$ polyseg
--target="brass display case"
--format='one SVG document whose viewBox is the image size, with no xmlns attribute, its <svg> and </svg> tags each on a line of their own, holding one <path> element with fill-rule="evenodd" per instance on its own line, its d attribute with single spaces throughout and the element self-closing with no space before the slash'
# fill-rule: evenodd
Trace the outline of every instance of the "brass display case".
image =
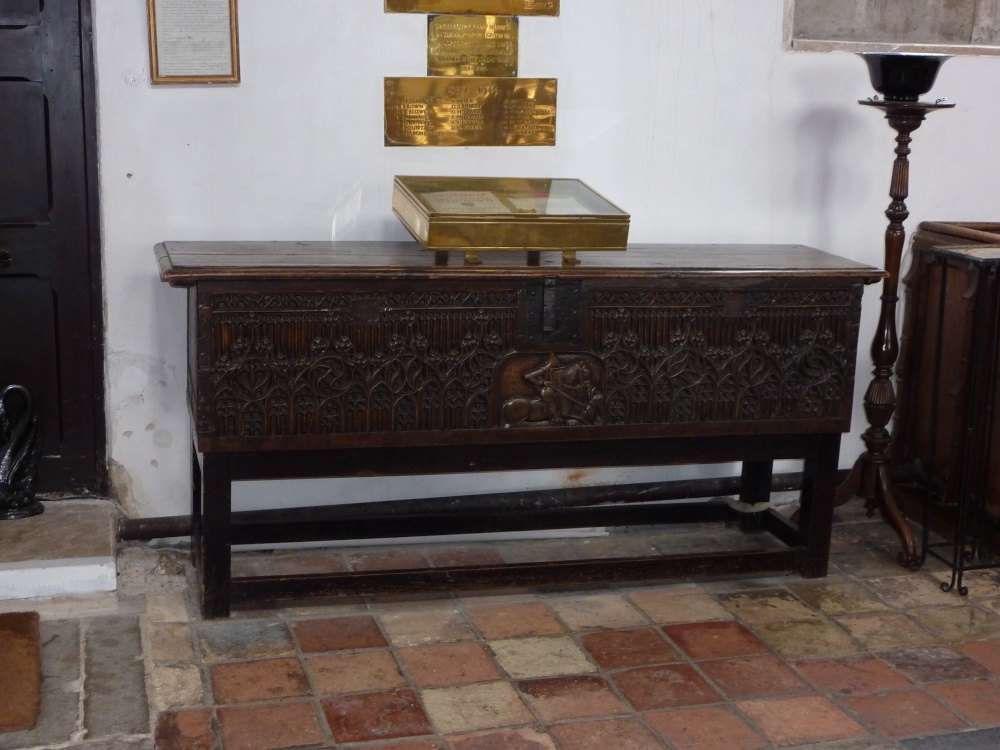
<svg viewBox="0 0 1000 750">
<path fill-rule="evenodd" d="M 394 181 L 393 211 L 407 229 L 426 249 L 438 252 L 438 262 L 447 263 L 447 252 L 462 251 L 467 264 L 480 264 L 479 252 L 488 251 L 523 251 L 528 253 L 528 263 L 537 263 L 540 251 L 561 251 L 564 265 L 577 265 L 577 251 L 625 251 L 627 244 L 630 215 L 577 179 L 561 178 L 504 178 L 397 176 Z"/>
<path fill-rule="evenodd" d="M 388 13 L 441 13 L 520 16 L 558 16 L 560 11 L 560 0 L 384 0 L 384 10 Z"/>
</svg>

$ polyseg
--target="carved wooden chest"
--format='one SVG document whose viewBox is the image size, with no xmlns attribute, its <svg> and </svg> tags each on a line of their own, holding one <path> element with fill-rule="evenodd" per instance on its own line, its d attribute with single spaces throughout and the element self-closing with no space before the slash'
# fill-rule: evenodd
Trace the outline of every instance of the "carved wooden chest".
<svg viewBox="0 0 1000 750">
<path fill-rule="evenodd" d="M 626 255 L 589 255 L 583 267 L 538 266 L 436 267 L 410 244 L 299 245 L 294 274 L 280 262 L 288 259 L 288 244 L 166 243 L 160 246 L 166 279 L 177 286 L 197 281 L 191 300 L 193 403 L 199 443 L 216 451 L 281 437 L 281 448 L 450 441 L 457 430 L 473 441 L 507 439 L 500 435 L 544 427 L 552 439 L 571 439 L 623 429 L 674 435 L 689 432 L 777 432 L 791 429 L 841 431 L 849 428 L 861 292 L 873 269 L 798 246 L 631 247 Z M 812 267 L 824 261 L 830 269 L 821 275 Z M 232 269 L 233 261 L 262 264 Z"/>
<path fill-rule="evenodd" d="M 194 534 L 206 615 L 227 614 L 232 596 L 396 590 L 404 585 L 399 576 L 369 580 L 361 573 L 291 586 L 287 580 L 230 580 L 229 544 L 444 532 L 442 519 L 374 518 L 368 524 L 291 509 L 284 516 L 230 521 L 232 479 L 420 473 L 744 461 L 744 501 L 767 500 L 774 458 L 805 458 L 802 520 L 797 528 L 777 516 L 763 524 L 789 545 L 787 550 L 682 557 L 670 571 L 685 574 L 793 567 L 813 576 L 825 574 L 840 434 L 850 428 L 862 287 L 882 276 L 876 269 L 801 246 L 632 246 L 624 253 L 589 253 L 580 267 L 566 267 L 550 256 L 525 266 L 522 255 L 492 254 L 484 266 L 441 265 L 412 243 L 167 243 L 156 245 L 163 280 L 189 288 L 190 406 L 195 425 Z M 453 514 L 446 523 L 452 532 L 665 522 L 667 510 L 651 510 L 594 508 L 541 514 L 536 522 L 512 513 Z M 513 584 L 583 566 L 557 563 L 501 574 L 474 568 L 406 579 L 408 585 L 481 581 L 496 573 Z M 667 571 L 661 559 L 619 564 L 602 560 L 583 575 L 654 576 Z M 719 518 L 716 509 L 670 507 L 686 519 Z"/>
</svg>

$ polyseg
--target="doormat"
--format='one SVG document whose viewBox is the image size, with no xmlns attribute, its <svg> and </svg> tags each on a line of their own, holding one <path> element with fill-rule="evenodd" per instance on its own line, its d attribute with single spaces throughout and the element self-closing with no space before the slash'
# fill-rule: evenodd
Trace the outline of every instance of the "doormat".
<svg viewBox="0 0 1000 750">
<path fill-rule="evenodd" d="M 41 691 L 41 671 L 39 641 L 39 617 L 38 612 L 0 613 L 0 715 L 0 733 L 32 729 L 35 725 L 39 710 Z"/>
</svg>

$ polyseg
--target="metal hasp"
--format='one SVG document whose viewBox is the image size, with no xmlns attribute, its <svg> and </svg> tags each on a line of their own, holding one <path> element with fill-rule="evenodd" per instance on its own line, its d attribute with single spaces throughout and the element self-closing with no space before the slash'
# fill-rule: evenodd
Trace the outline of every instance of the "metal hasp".
<svg viewBox="0 0 1000 750">
<path fill-rule="evenodd" d="M 35 499 L 35 481 L 41 449 L 41 428 L 38 418 L 33 412 L 33 401 L 28 390 L 22 385 L 8 385 L 0 394 L 0 521 L 24 518 L 42 513 L 45 507 Z"/>
<path fill-rule="evenodd" d="M 540 280 L 532 280 L 527 285 L 527 295 L 528 319 L 524 329 L 524 346 L 534 349 L 551 346 L 571 346 L 578 347 L 582 345 L 581 333 L 580 310 L 582 284 L 577 280 L 546 278 Z"/>
<path fill-rule="evenodd" d="M 893 382 L 893 372 L 899 348 L 895 322 L 901 257 L 905 238 L 904 222 L 909 215 L 905 202 L 908 193 L 911 133 L 918 128 L 929 113 L 955 106 L 940 100 L 933 102 L 905 101 L 890 99 L 886 100 L 861 100 L 860 104 L 882 110 L 891 128 L 897 133 L 894 162 L 890 187 L 891 202 L 885 213 L 889 221 L 884 238 L 885 268 L 888 274 L 883 282 L 879 321 L 871 347 L 871 353 L 874 367 L 872 379 L 864 397 L 864 409 L 869 425 L 861 437 L 867 449 L 859 456 L 849 476 L 837 491 L 835 505 L 842 505 L 856 495 L 864 498 L 870 516 L 878 509 L 900 538 L 902 548 L 897 558 L 901 565 L 912 568 L 920 564 L 915 540 L 896 499 L 889 470 L 889 449 L 892 438 L 887 428 L 895 411 L 896 397 Z"/>
</svg>

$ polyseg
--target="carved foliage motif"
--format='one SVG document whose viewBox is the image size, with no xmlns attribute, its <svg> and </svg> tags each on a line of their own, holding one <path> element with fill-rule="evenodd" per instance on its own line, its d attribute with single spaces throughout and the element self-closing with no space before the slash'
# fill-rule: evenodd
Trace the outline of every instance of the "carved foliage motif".
<svg viewBox="0 0 1000 750">
<path fill-rule="evenodd" d="M 709 422 L 713 421 L 821 418 L 841 418 L 852 393 L 860 299 L 861 287 L 831 290 L 774 290 L 742 293 L 707 291 L 600 291 L 589 299 L 591 335 L 604 363 L 606 420 L 612 424 Z"/>
<path fill-rule="evenodd" d="M 200 373 L 198 432 L 224 437 L 480 428 L 487 426 L 491 379 L 497 360 L 514 346 L 518 295 L 516 291 L 479 292 L 402 292 L 339 294 L 226 294 L 211 297 L 211 357 L 208 371 Z"/>
<path fill-rule="evenodd" d="M 517 351 L 521 321 L 519 290 L 283 294 L 220 294 L 209 297 L 208 357 L 198 362 L 198 431 L 205 436 L 233 437 L 557 426 L 844 418 L 852 394 L 861 286 L 826 290 L 670 290 L 590 288 L 584 295 L 580 351 Z"/>
</svg>

